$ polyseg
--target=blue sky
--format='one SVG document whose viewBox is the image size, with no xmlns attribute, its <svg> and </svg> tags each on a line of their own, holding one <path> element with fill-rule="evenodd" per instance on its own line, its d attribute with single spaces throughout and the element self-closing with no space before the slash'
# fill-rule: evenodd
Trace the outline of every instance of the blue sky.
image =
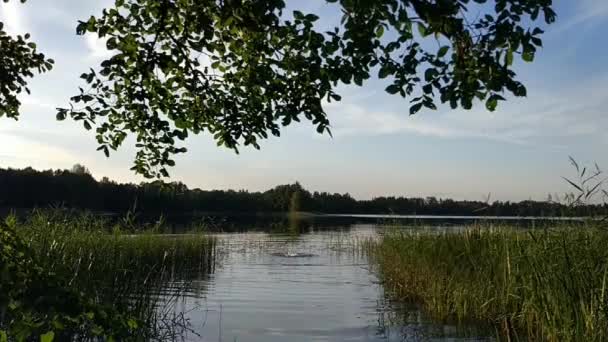
<svg viewBox="0 0 608 342">
<path fill-rule="evenodd" d="M 240 155 L 217 147 L 210 137 L 201 134 L 187 141 L 188 153 L 177 158 L 177 166 L 171 170 L 172 179 L 184 181 L 188 186 L 206 189 L 237 189 L 264 190 L 277 184 L 298 181 L 311 190 L 350 193 L 359 199 L 383 195 L 432 196 L 479 200 L 491 193 L 494 200 L 546 199 L 548 193 L 563 193 L 569 189 L 560 177 L 574 175 L 568 160 L 569 154 L 584 163 L 594 163 L 608 167 L 608 115 L 608 68 L 606 64 L 608 53 L 608 0 L 555 0 L 559 22 L 547 29 L 543 48 L 533 64 L 518 64 L 515 69 L 528 88 L 528 98 L 511 100 L 491 114 L 480 105 L 470 111 L 443 109 L 408 116 L 408 101 L 384 93 L 385 82 L 373 80 L 364 87 L 341 87 L 342 101 L 327 106 L 335 137 L 319 136 L 307 123 L 285 129 L 281 137 L 263 142 L 261 151 L 243 147 Z M 102 43 L 89 36 L 80 38 L 74 34 L 76 22 L 100 11 L 109 1 L 56 0 L 0 3 L 0 17 L 11 33 L 30 32 L 41 50 L 57 61 L 54 70 L 31 81 L 32 96 L 22 96 L 22 115 L 18 122 L 0 118 L 0 167 L 68 168 L 77 162 L 86 165 L 96 177 L 106 176 L 121 181 L 141 181 L 129 170 L 134 153 L 131 140 L 108 159 L 96 151 L 95 136 L 71 121 L 56 122 L 54 108 L 66 105 L 68 98 L 77 93 L 78 76 L 106 56 Z M 331 25 L 335 10 L 321 0 L 311 1 L 292 0 L 289 4 L 320 13 L 325 24 Z"/>
</svg>

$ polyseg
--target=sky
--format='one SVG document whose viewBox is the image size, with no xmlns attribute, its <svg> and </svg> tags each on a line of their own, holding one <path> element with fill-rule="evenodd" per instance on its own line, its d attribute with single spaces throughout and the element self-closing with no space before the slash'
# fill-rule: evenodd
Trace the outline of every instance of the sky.
<svg viewBox="0 0 608 342">
<path fill-rule="evenodd" d="M 342 102 L 328 104 L 326 108 L 332 127 L 333 137 L 317 134 L 311 125 L 306 123 L 284 129 L 280 138 L 271 138 L 261 143 L 262 149 L 242 148 L 239 156 L 230 150 L 218 147 L 208 135 L 191 136 L 187 142 L 188 152 L 176 158 L 177 166 L 171 169 L 171 181 L 181 181 L 192 188 L 265 190 L 276 185 L 298 181 L 309 190 L 347 193 L 361 199 L 385 195 L 448 197 L 458 199 L 481 200 L 490 195 L 493 200 L 543 200 L 550 194 L 562 194 L 571 190 L 561 177 L 574 177 L 575 173 L 567 158 L 571 155 L 582 164 L 597 164 L 608 168 L 608 66 L 606 62 L 608 54 L 608 0 L 554 0 L 559 22 L 547 28 L 543 47 L 532 64 L 520 62 L 514 65 L 519 78 L 528 87 L 528 98 L 510 99 L 491 114 L 479 105 L 469 111 L 444 108 L 408 116 L 409 102 L 400 97 L 385 94 L 386 81 L 373 79 L 363 87 L 339 87 Z M 135 152 L 132 141 L 128 141 L 108 158 L 97 151 L 94 133 L 69 120 L 55 121 L 56 107 L 66 106 L 70 97 L 77 94 L 80 74 L 97 65 L 108 55 L 102 42 L 90 36 L 75 36 L 76 21 L 97 14 L 112 1 L 56 0 L 0 3 L 0 19 L 11 34 L 30 33 L 41 51 L 57 62 L 50 73 L 37 76 L 29 82 L 33 95 L 21 97 L 23 104 L 19 121 L 0 118 L 0 167 L 69 168 L 76 163 L 85 164 L 98 179 L 105 176 L 118 181 L 140 182 L 144 179 L 129 171 Z M 336 20 L 335 8 L 321 0 L 290 0 L 289 6 L 320 14 L 326 26 Z"/>
</svg>

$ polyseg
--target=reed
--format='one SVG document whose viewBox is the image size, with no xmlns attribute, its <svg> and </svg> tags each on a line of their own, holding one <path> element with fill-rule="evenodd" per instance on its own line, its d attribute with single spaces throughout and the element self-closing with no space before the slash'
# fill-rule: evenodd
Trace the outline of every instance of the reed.
<svg viewBox="0 0 608 342">
<path fill-rule="evenodd" d="M 537 230 L 522 230 L 506 227 L 477 226 L 461 231 L 424 232 L 420 233 L 414 231 L 389 233 L 371 247 L 371 253 L 385 287 L 394 298 L 420 305 L 434 319 L 445 322 L 486 324 L 494 327 L 498 337 L 510 340 L 567 341 L 603 341 L 608 339 L 608 295 L 607 290 L 608 268 L 608 232 L 591 223 L 584 227 L 571 228 L 565 227 Z"/>
<path fill-rule="evenodd" d="M 6 312 L 0 319 L 0 330 L 8 331 L 15 338 L 22 335 L 32 338 L 49 332 L 59 340 L 93 340 L 97 338 L 128 340 L 166 340 L 175 335 L 175 331 L 186 329 L 186 323 L 171 315 L 174 311 L 168 308 L 182 294 L 189 289 L 190 280 L 204 278 L 215 269 L 215 240 L 204 235 L 162 236 L 151 230 L 135 234 L 125 233 L 120 223 L 111 225 L 108 221 L 86 214 L 79 215 L 37 211 L 21 222 L 14 216 L 8 217 L 1 228 L 5 237 L 3 262 L 11 266 L 1 280 L 10 291 L 0 297 L 0 311 Z M 15 241 L 14 248 L 8 247 L 8 237 Z"/>
</svg>

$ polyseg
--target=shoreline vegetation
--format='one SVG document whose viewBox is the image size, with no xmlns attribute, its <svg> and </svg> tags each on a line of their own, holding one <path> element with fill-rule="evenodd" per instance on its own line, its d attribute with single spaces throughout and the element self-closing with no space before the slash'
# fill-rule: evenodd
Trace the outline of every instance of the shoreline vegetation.
<svg viewBox="0 0 608 342">
<path fill-rule="evenodd" d="M 0 169 L 0 209 L 60 208 L 78 209 L 101 213 L 114 213 L 121 215 L 130 211 L 136 211 L 141 214 L 166 215 L 176 215 L 219 212 L 260 213 L 284 213 L 292 210 L 293 200 L 297 199 L 298 211 L 317 213 L 348 214 L 444 215 L 485 216 L 551 216 L 555 217 L 582 216 L 600 216 L 608 213 L 608 204 L 573 203 L 574 197 L 551 195 L 544 201 L 527 200 L 518 202 L 500 201 L 469 201 L 430 197 L 397 197 L 391 196 L 379 197 L 368 200 L 359 200 L 346 193 L 311 192 L 298 183 L 277 186 L 269 190 L 261 192 L 252 192 L 244 190 L 211 190 L 191 189 L 181 182 L 166 183 L 162 181 L 143 182 L 139 184 L 113 182 L 105 177 L 97 181 L 83 165 L 76 165 L 70 170 L 52 170 L 38 171 L 31 168 L 19 169 Z"/>
<path fill-rule="evenodd" d="M 404 231 L 387 233 L 379 242 L 370 242 L 368 246 L 371 257 L 389 298 L 419 306 L 433 319 L 440 322 L 489 327 L 494 330 L 497 337 L 508 341 L 526 340 L 543 341 L 606 341 L 608 335 L 608 230 L 590 221 L 585 227 L 570 228 L 566 223 L 558 227 L 534 230 L 522 230 L 507 226 L 475 226 L 459 231 Z"/>
<path fill-rule="evenodd" d="M 479 223 L 456 229 L 403 229 L 388 222 L 379 240 L 369 240 L 352 245 L 349 250 L 369 253 L 370 262 L 391 301 L 421 308 L 433 322 L 450 324 L 494 335 L 500 340 L 569 341 L 604 341 L 608 338 L 608 232 L 601 222 L 589 220 L 583 223 L 557 222 L 526 229 L 503 223 L 497 224 Z M 164 235 L 162 222 L 142 226 L 131 220 L 133 216 L 114 222 L 91 214 L 53 210 L 35 210 L 24 220 L 10 214 L 0 225 L 0 341 L 37 340 L 46 341 L 81 340 L 134 341 L 145 340 L 158 341 L 175 340 L 189 332 L 189 323 L 174 307 L 181 295 L 190 289 L 192 279 L 203 279 L 215 271 L 217 240 L 210 235 L 200 234 Z M 298 214 L 299 198 L 294 196 L 290 204 L 293 220 Z"/>
<path fill-rule="evenodd" d="M 211 235 L 206 223 L 192 223 L 190 234 L 166 235 L 165 210 L 156 211 L 158 219 L 151 224 L 138 219 L 139 210 L 177 201 L 172 205 L 193 205 L 220 198 L 220 203 L 247 207 L 248 203 L 275 203 L 272 212 L 287 216 L 274 228 L 282 234 L 300 234 L 299 223 L 312 212 L 310 205 L 324 195 L 308 192 L 298 184 L 279 186 L 264 193 L 189 190 L 181 183 L 118 184 L 105 180 L 98 183 L 83 166 L 70 171 L 52 171 L 16 170 L 17 180 L 6 177 L 6 170 L 0 169 L 0 186 L 30 184 L 40 187 L 33 193 L 24 190 L 23 197 L 34 202 L 24 215 L 10 214 L 0 223 L 0 342 L 38 340 L 45 342 L 72 340 L 87 341 L 158 341 L 175 340 L 190 332 L 188 319 L 174 307 L 181 296 L 191 289 L 192 280 L 204 279 L 215 271 L 217 238 Z M 407 226 L 395 218 L 399 211 L 378 218 L 382 226 L 379 240 L 372 239 L 350 245 L 350 251 L 367 253 L 388 297 L 396 302 L 421 308 L 432 321 L 482 329 L 500 340 L 565 341 L 608 341 L 608 228 L 600 217 L 607 205 L 589 205 L 584 202 L 600 191 L 602 183 L 584 184 L 599 173 L 579 185 L 569 181 L 579 192 L 570 206 L 553 202 L 512 203 L 515 209 L 528 205 L 530 216 L 574 217 L 589 216 L 578 220 L 542 220 L 529 226 L 520 226 L 507 220 L 487 221 L 473 219 L 464 226 L 448 228 L 443 227 Z M 92 213 L 88 207 L 60 206 L 50 209 L 36 209 L 35 193 L 53 194 L 58 191 L 76 202 L 83 197 L 99 191 L 102 205 L 110 204 L 103 194 L 113 188 L 120 197 L 122 189 L 131 189 L 136 208 L 121 219 Z M 510 203 L 455 202 L 450 200 L 394 198 L 357 201 L 348 196 L 353 203 L 419 204 L 424 208 L 446 208 L 446 203 L 485 205 L 485 209 L 458 213 L 469 217 L 500 216 L 493 211 Z M 0 207 L 10 205 L 9 197 L 3 192 L 0 196 Z M 238 197 L 244 202 L 230 202 Z"/>
<path fill-rule="evenodd" d="M 158 227 L 146 227 L 146 230 L 133 235 L 124 224 L 110 224 L 99 217 L 86 214 L 66 214 L 56 211 L 35 211 L 23 221 L 9 215 L 0 226 L 0 341 L 64 341 L 69 340 L 90 341 L 100 339 L 108 341 L 142 340 L 172 340 L 189 328 L 187 322 L 172 308 L 178 298 L 190 285 L 189 279 L 202 279 L 215 270 L 215 239 L 204 235 L 196 234 L 177 239 L 157 235 Z"/>
</svg>

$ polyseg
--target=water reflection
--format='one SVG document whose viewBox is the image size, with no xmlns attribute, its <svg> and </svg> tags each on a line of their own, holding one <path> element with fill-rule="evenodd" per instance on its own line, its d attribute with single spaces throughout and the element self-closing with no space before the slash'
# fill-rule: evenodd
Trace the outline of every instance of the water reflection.
<svg viewBox="0 0 608 342">
<path fill-rule="evenodd" d="M 187 341 L 406 341 L 435 340 L 463 340 L 463 336 L 475 336 L 452 327 L 432 324 L 416 308 L 400 306 L 388 301 L 374 273 L 370 271 L 367 256 L 356 248 L 357 243 L 379 237 L 376 225 L 354 225 L 320 229 L 300 219 L 296 227 L 287 223 L 285 231 L 272 230 L 268 233 L 259 232 L 218 234 L 217 267 L 214 273 L 193 282 L 193 286 L 175 309 L 189 319 L 191 331 L 184 336 Z"/>
<path fill-rule="evenodd" d="M 426 317 L 421 309 L 412 304 L 396 303 L 386 297 L 379 302 L 378 311 L 378 331 L 389 341 L 493 341 L 494 330 L 490 327 L 470 326 L 460 326 L 445 324 L 439 324 Z"/>
<path fill-rule="evenodd" d="M 164 217 L 168 233 L 209 232 L 237 232 L 241 233 L 252 232 L 264 232 L 274 234 L 286 234 L 293 235 L 311 233 L 324 230 L 349 230 L 352 226 L 369 225 L 381 227 L 430 227 L 436 229 L 452 229 L 474 224 L 517 226 L 527 228 L 538 228 L 566 224 L 571 225 L 584 224 L 584 219 L 580 218 L 540 217 L 501 217 L 479 216 L 458 216 L 372 215 L 335 215 L 299 213 L 295 214 L 251 214 L 247 213 L 239 214 L 210 214 L 206 216 L 178 215 Z M 149 217 L 142 217 L 143 221 L 153 219 Z"/>
</svg>

